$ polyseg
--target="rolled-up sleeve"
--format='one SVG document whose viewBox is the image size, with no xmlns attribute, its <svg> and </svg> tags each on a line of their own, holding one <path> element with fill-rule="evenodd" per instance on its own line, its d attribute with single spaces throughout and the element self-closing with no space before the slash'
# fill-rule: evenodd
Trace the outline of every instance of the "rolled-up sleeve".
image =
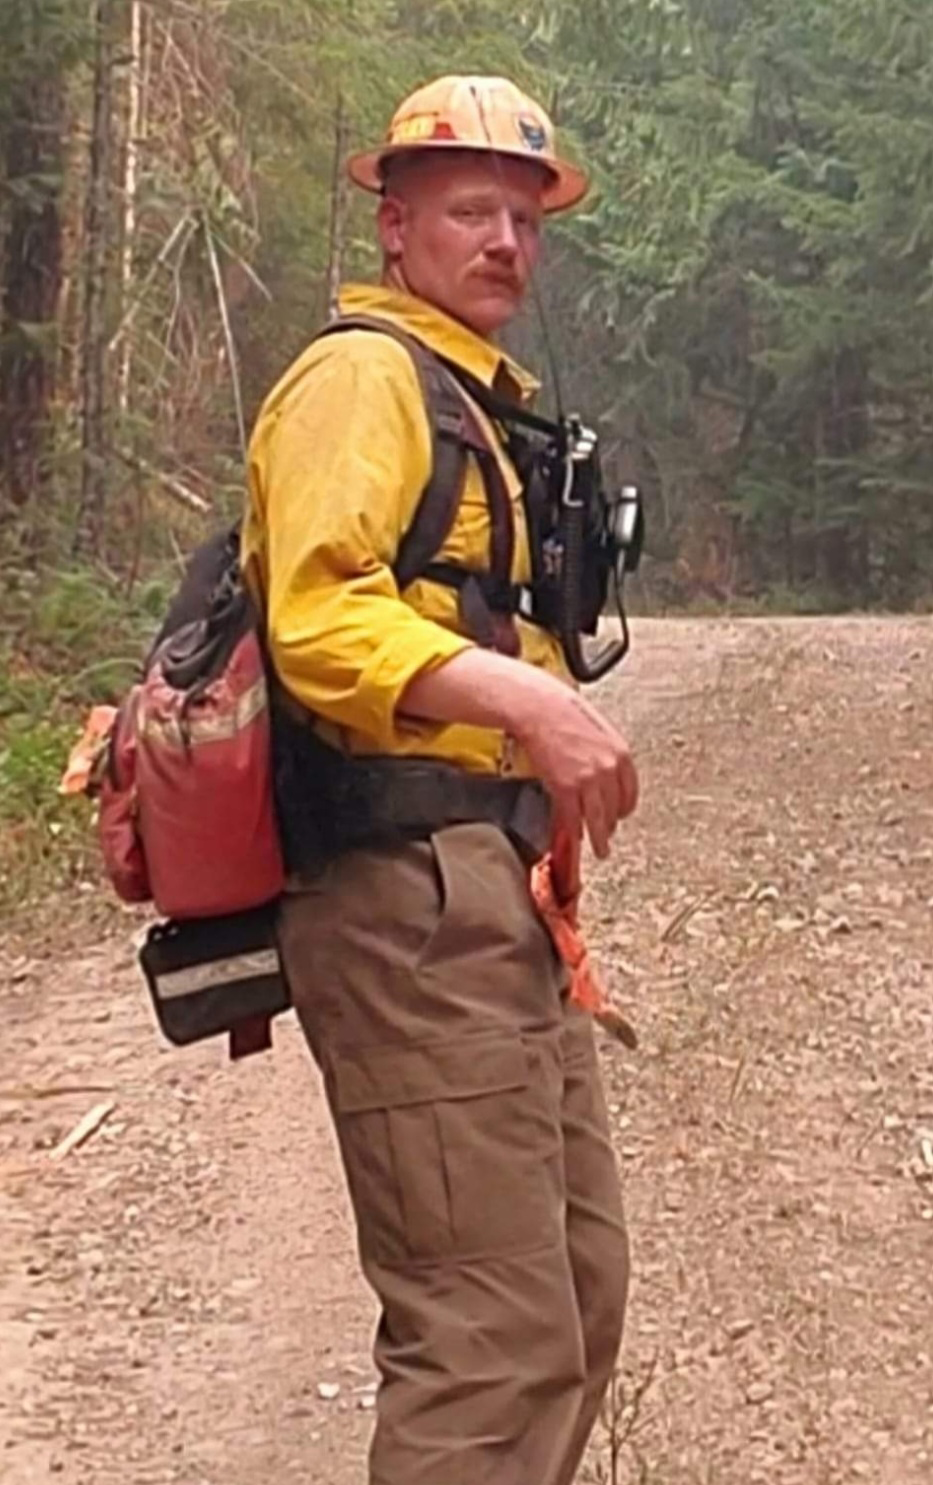
<svg viewBox="0 0 933 1485">
<path fill-rule="evenodd" d="M 335 338 L 322 361 L 310 368 L 258 424 L 252 454 L 253 476 L 262 502 L 267 574 L 267 619 L 271 656 L 284 685 L 302 704 L 330 722 L 366 733 L 377 746 L 389 749 L 397 726 L 396 709 L 405 689 L 416 675 L 439 666 L 470 645 L 470 640 L 418 615 L 400 596 L 391 568 L 431 471 L 431 437 L 417 374 L 405 350 L 384 337 L 350 333 Z"/>
</svg>

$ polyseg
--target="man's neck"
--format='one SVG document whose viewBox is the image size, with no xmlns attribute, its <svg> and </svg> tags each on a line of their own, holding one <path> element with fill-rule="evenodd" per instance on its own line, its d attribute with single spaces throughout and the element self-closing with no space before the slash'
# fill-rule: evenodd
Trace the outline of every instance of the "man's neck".
<svg viewBox="0 0 933 1485">
<path fill-rule="evenodd" d="M 484 340 L 489 344 L 499 348 L 499 336 L 486 334 L 470 324 L 461 317 L 444 307 L 436 304 L 420 295 L 407 281 L 400 265 L 385 261 L 380 281 L 384 288 L 410 296 L 430 305 L 442 314 L 462 325 L 468 332 Z"/>
</svg>

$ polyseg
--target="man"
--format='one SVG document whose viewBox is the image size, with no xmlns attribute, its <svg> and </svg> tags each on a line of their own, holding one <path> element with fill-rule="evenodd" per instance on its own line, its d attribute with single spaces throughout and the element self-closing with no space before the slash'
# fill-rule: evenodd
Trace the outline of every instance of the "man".
<svg viewBox="0 0 933 1485">
<path fill-rule="evenodd" d="M 510 619 L 519 654 L 480 647 L 468 633 L 454 589 L 421 577 L 399 591 L 392 568 L 431 473 L 431 430 L 417 370 L 406 345 L 365 325 L 320 338 L 288 371 L 263 408 L 251 446 L 251 499 L 244 547 L 265 601 L 271 654 L 290 705 L 328 754 L 354 769 L 384 766 L 387 794 L 412 760 L 477 792 L 476 815 L 423 832 L 297 864 L 281 916 L 282 955 L 303 1029 L 324 1076 L 357 1223 L 362 1266 L 383 1307 L 375 1353 L 382 1379 L 371 1456 L 371 1485 L 570 1485 L 618 1356 L 628 1280 L 627 1240 L 589 1019 L 568 1006 L 566 977 L 529 896 L 528 853 L 479 800 L 493 788 L 522 803 L 547 796 L 564 831 L 586 833 L 603 858 L 617 825 L 636 805 L 637 781 L 626 743 L 568 683 L 557 639 L 521 618 Z M 536 386 L 494 342 L 519 309 L 538 258 L 543 217 L 581 199 L 586 178 L 554 153 L 552 125 L 539 107 L 505 79 L 445 78 L 419 91 L 398 110 L 384 146 L 350 161 L 352 180 L 381 195 L 377 219 L 384 266 L 380 287 L 348 287 L 340 311 L 387 324 L 519 404 Z M 487 564 L 491 522 L 479 460 L 471 459 L 443 558 L 469 568 Z M 530 581 L 529 546 L 517 474 L 489 421 L 474 409 L 495 446 L 514 521 L 513 581 Z M 323 787 L 309 752 L 279 806 L 289 818 Z"/>
</svg>

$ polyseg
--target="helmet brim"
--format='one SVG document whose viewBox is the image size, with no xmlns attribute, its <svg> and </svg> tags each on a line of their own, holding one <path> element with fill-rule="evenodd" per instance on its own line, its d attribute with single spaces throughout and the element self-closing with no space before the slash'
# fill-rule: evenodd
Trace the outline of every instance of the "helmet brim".
<svg viewBox="0 0 933 1485">
<path fill-rule="evenodd" d="M 544 158 L 532 156 L 525 150 L 488 149 L 480 145 L 454 140 L 419 140 L 357 153 L 348 159 L 346 168 L 350 178 L 359 188 L 380 195 L 384 188 L 386 166 L 392 160 L 405 155 L 454 150 L 482 154 L 493 153 L 502 157 L 537 165 L 548 177 L 543 196 L 543 209 L 549 215 L 569 210 L 581 201 L 589 189 L 589 179 L 583 171 L 566 161 L 550 156 Z"/>
</svg>

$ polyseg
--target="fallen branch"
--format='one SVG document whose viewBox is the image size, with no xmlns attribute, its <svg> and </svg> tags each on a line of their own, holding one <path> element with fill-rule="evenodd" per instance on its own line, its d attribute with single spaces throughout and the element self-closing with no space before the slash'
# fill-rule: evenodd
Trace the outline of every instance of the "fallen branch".
<svg viewBox="0 0 933 1485">
<path fill-rule="evenodd" d="M 708 904 L 715 894 L 710 891 L 706 891 L 680 908 L 673 916 L 660 934 L 660 942 L 667 944 L 672 943 L 690 921 L 702 908 Z"/>
<path fill-rule="evenodd" d="M 49 1160 L 57 1162 L 62 1160 L 89 1140 L 102 1126 L 114 1111 L 116 1107 L 115 1101 L 111 1100 L 96 1106 L 88 1112 L 70 1132 L 50 1153 Z"/>
<path fill-rule="evenodd" d="M 256 271 L 243 256 L 236 252 L 220 235 L 215 232 L 215 236 L 217 243 L 243 271 L 250 281 L 265 298 L 270 303 L 274 302 L 274 295 L 258 275 Z"/>
<path fill-rule="evenodd" d="M 228 304 L 211 224 L 204 212 L 201 222 L 217 299 L 231 380 L 236 418 L 241 450 L 245 461 L 247 454 L 247 435 L 239 372 L 238 358 Z"/>
<path fill-rule="evenodd" d="M 196 228 L 196 221 L 190 213 L 186 213 L 175 225 L 149 269 L 134 300 L 125 313 L 120 323 L 107 344 L 107 351 L 112 353 L 125 333 L 130 329 L 151 285 L 159 270 L 167 261 L 174 247 L 181 239 L 182 247 L 180 257 L 183 257 L 189 241 Z"/>
<path fill-rule="evenodd" d="M 116 451 L 121 460 L 131 469 L 155 480 L 182 505 L 201 514 L 210 513 L 211 504 L 176 477 L 158 469 L 143 458 L 124 448 L 118 448 Z"/>
<path fill-rule="evenodd" d="M 106 1094 L 113 1090 L 107 1085 L 59 1085 L 47 1087 L 14 1086 L 10 1087 L 0 1086 L 0 1101 L 38 1101 L 79 1094 L 85 1095 L 96 1094 Z"/>
</svg>

